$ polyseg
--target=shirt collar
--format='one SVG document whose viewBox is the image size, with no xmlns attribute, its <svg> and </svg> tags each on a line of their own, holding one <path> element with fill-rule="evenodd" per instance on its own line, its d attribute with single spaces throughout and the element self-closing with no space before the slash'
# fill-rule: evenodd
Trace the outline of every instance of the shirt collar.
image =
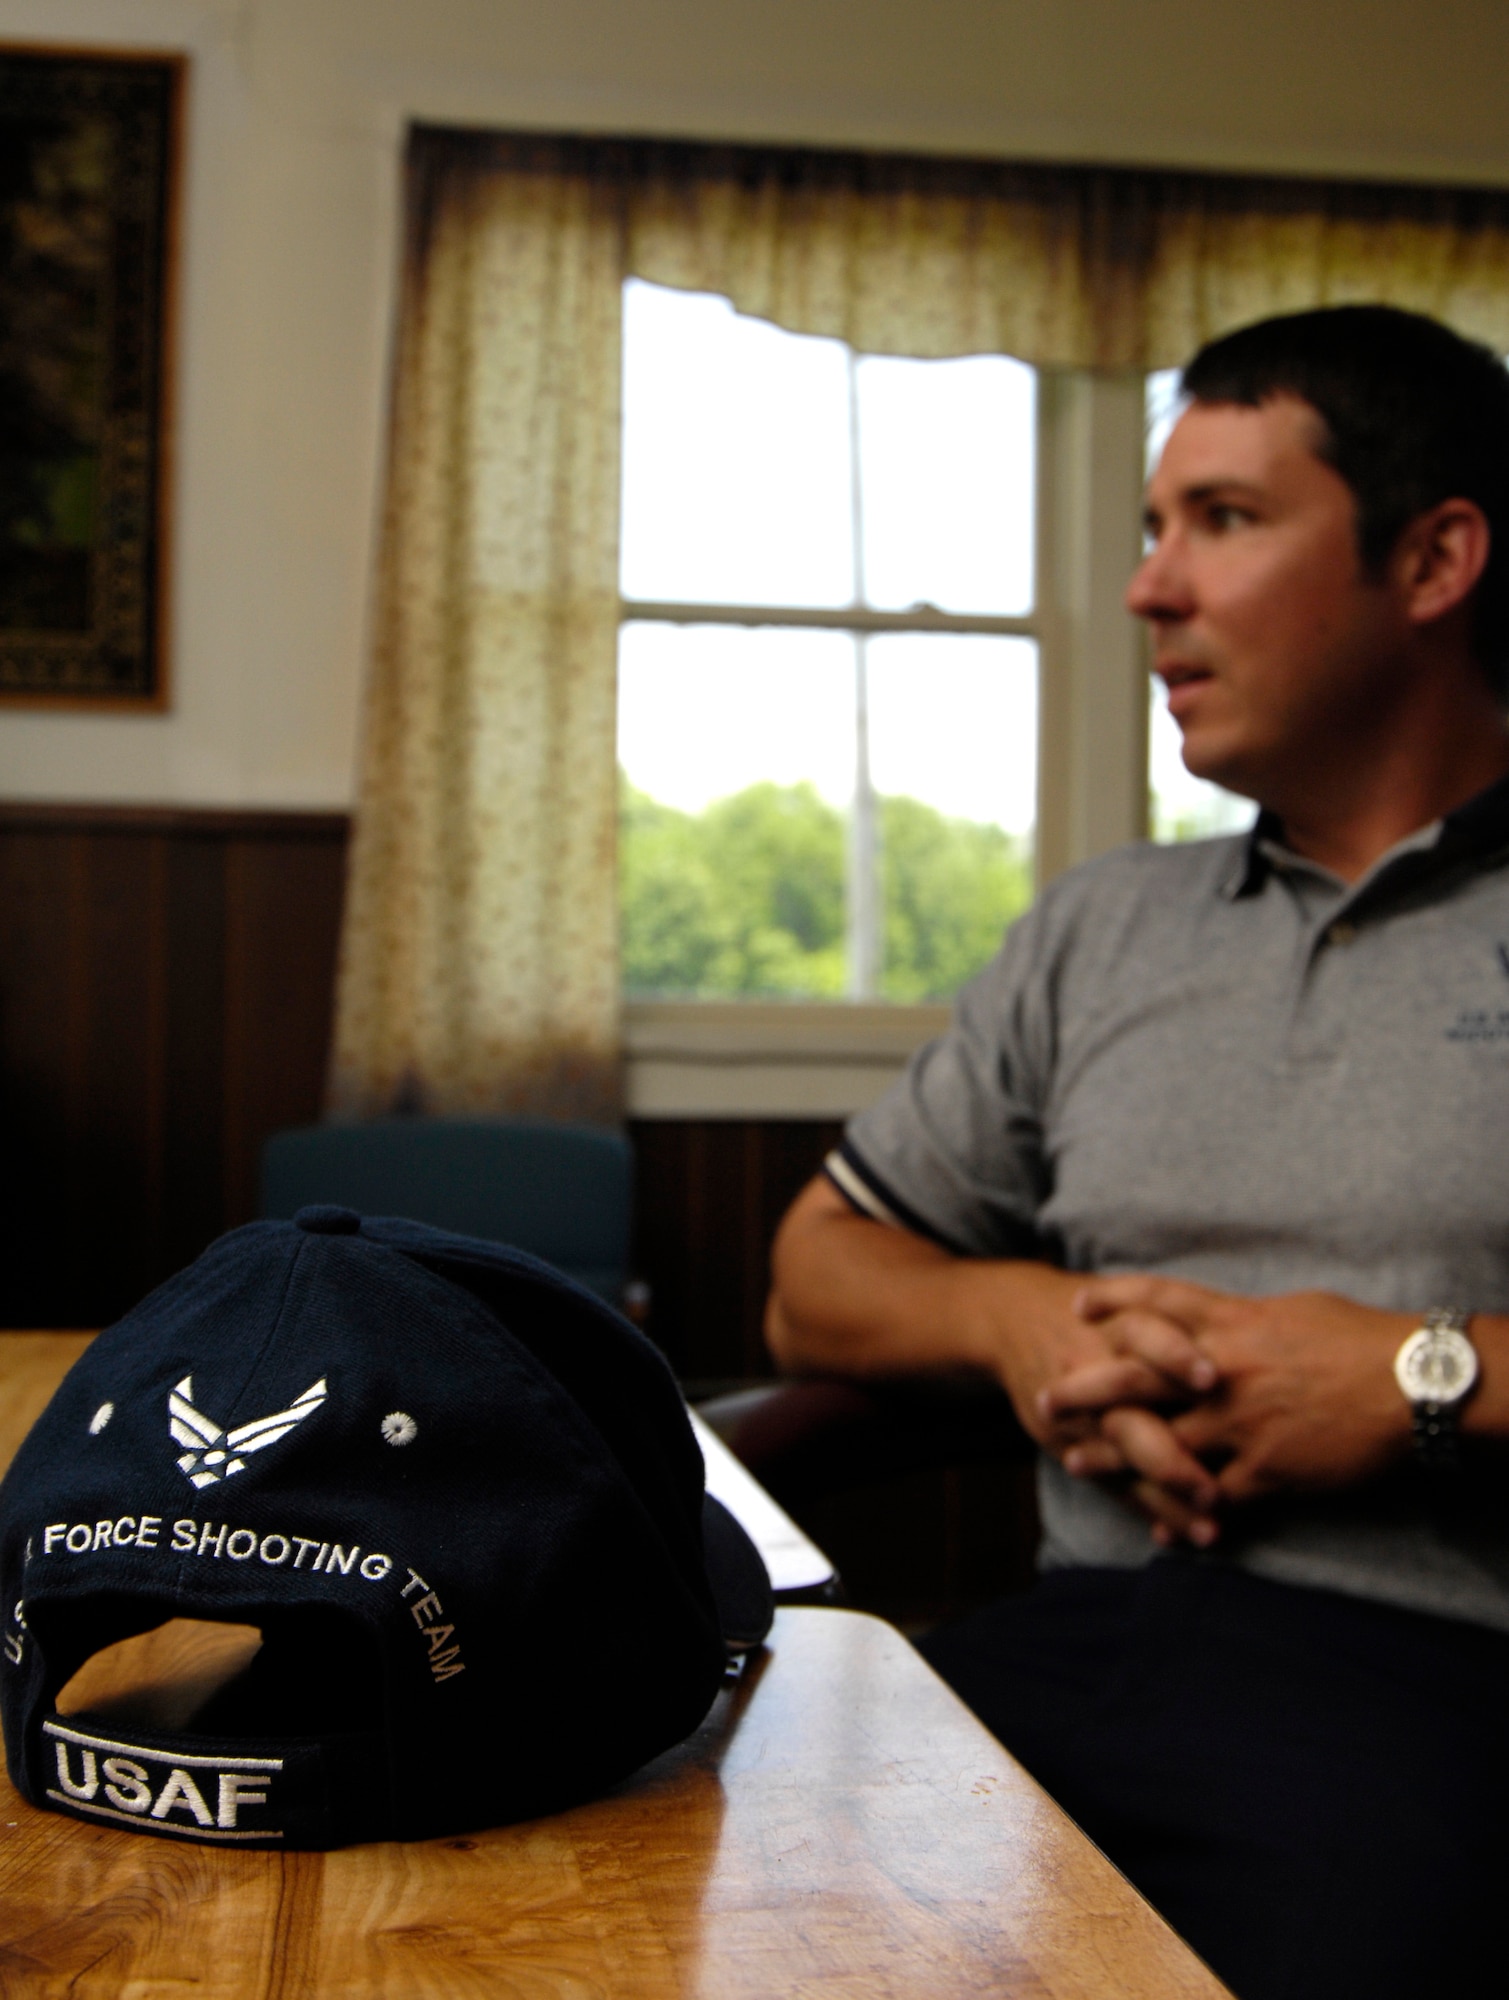
<svg viewBox="0 0 1509 2000">
<path fill-rule="evenodd" d="M 1439 845 L 1444 849 L 1449 846 L 1453 853 L 1485 858 L 1509 846 L 1509 775 L 1505 775 L 1444 818 Z"/>
<path fill-rule="evenodd" d="M 1509 847 L 1509 775 L 1504 776 L 1448 814 L 1407 838 L 1396 851 L 1430 852 L 1439 860 L 1485 859 Z M 1231 901 L 1260 892 L 1274 866 L 1274 850 L 1285 848 L 1282 820 L 1264 807 L 1246 837 L 1238 844 L 1220 881 L 1220 893 Z"/>
<path fill-rule="evenodd" d="M 1272 866 L 1269 849 L 1282 841 L 1282 825 L 1277 815 L 1262 807 L 1250 831 L 1237 843 L 1219 884 L 1221 894 L 1229 901 L 1258 893 L 1265 882 Z"/>
</svg>

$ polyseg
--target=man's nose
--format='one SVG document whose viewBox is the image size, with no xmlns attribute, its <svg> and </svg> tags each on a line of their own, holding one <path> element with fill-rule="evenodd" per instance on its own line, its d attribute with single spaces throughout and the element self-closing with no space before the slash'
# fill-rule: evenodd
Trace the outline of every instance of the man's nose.
<svg viewBox="0 0 1509 2000">
<path fill-rule="evenodd" d="M 1165 535 L 1152 545 L 1129 581 L 1124 598 L 1126 607 L 1133 615 L 1155 622 L 1184 617 L 1190 609 L 1188 588 L 1174 538 Z"/>
</svg>

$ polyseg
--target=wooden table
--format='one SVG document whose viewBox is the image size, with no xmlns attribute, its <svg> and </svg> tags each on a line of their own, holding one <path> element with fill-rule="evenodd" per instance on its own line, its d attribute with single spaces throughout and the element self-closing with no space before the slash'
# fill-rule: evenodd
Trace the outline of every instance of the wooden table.
<svg viewBox="0 0 1509 2000">
<path fill-rule="evenodd" d="M 680 1995 L 719 2000 L 896 2000 L 982 1994 L 1072 2000 L 1219 2000 L 1225 1990 L 890 1628 L 867 1616 L 825 1609 L 782 1609 L 769 1648 L 690 1739 L 605 1799 L 554 1818 L 444 1841 L 376 1844 L 323 1855 L 210 1851 L 36 1812 L 0 1783 L 0 1994 L 145 2000 L 190 1989 L 201 2000 L 393 1996 L 393 2000 L 598 2000 Z M 0 1334 L 0 1459 L 6 1459 L 84 1337 Z"/>
</svg>

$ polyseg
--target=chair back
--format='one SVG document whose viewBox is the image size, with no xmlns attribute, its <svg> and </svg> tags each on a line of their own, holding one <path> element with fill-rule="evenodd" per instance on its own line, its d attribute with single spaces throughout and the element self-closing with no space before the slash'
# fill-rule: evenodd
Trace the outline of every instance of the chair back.
<svg viewBox="0 0 1509 2000">
<path fill-rule="evenodd" d="M 334 1203 L 367 1215 L 402 1215 L 434 1226 L 513 1245 L 551 1262 L 613 1303 L 619 1304 L 627 1270 L 632 1174 L 631 1148 L 625 1136 L 602 1129 L 543 1121 L 411 1117 L 315 1126 L 281 1132 L 269 1139 L 263 1152 L 261 1215 L 289 1219 L 305 1204 Z"/>
</svg>

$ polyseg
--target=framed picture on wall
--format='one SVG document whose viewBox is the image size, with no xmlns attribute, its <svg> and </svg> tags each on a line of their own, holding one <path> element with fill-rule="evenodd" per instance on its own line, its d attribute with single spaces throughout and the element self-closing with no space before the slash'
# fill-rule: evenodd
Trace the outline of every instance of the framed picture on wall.
<svg viewBox="0 0 1509 2000">
<path fill-rule="evenodd" d="M 162 708 L 168 703 L 167 604 L 170 345 L 183 61 L 179 58 L 0 46 L 0 705 Z"/>
</svg>

